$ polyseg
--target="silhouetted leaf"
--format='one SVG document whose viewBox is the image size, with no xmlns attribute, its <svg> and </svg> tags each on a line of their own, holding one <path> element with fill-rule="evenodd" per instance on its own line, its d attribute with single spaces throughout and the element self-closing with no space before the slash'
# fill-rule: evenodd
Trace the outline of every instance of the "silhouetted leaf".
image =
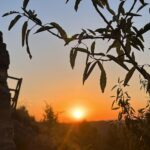
<svg viewBox="0 0 150 150">
<path fill-rule="evenodd" d="M 145 4 L 144 0 L 140 0 L 141 4 L 145 5 L 143 4 Z"/>
<path fill-rule="evenodd" d="M 116 15 L 113 9 L 111 9 L 108 2 L 107 1 L 106 6 L 107 10 L 114 16 Z"/>
<path fill-rule="evenodd" d="M 85 32 L 84 30 L 81 34 L 80 33 L 78 40 L 79 38 L 78 43 L 80 44 L 84 36 Z"/>
<path fill-rule="evenodd" d="M 11 30 L 12 28 L 17 22 L 21 17 L 21 15 L 17 15 L 10 23 L 9 28 L 8 26 L 8 30 Z"/>
<path fill-rule="evenodd" d="M 148 3 L 145 3 L 140 7 L 139 8 L 137 11 L 138 12 L 148 5 Z"/>
<path fill-rule="evenodd" d="M 29 46 L 29 34 L 31 30 L 27 30 L 26 37 L 26 44 L 27 48 L 26 49 L 30 59 L 32 59 L 32 57 Z"/>
<path fill-rule="evenodd" d="M 3 17 L 14 14 L 18 14 L 20 12 L 15 11 L 11 11 L 9 12 L 8 12 L 2 15 L 2 17 Z"/>
<path fill-rule="evenodd" d="M 121 46 L 118 40 L 114 40 L 114 41 L 109 47 L 107 51 L 107 53 L 113 48 L 120 48 Z"/>
<path fill-rule="evenodd" d="M 80 0 L 76 0 L 74 9 L 77 11 L 80 3 L 82 1 Z"/>
<path fill-rule="evenodd" d="M 111 90 L 113 90 L 119 85 L 114 85 Z"/>
<path fill-rule="evenodd" d="M 104 93 L 107 81 L 106 73 L 102 64 L 100 64 L 102 63 L 98 61 L 98 65 L 101 71 L 100 81 L 100 85 L 102 93 Z"/>
<path fill-rule="evenodd" d="M 95 66 L 97 63 L 98 62 L 90 63 L 92 62 L 88 62 L 86 65 L 83 76 L 83 85 L 93 70 Z"/>
<path fill-rule="evenodd" d="M 41 32 L 49 30 L 54 28 L 55 27 L 46 26 L 42 26 L 44 27 L 40 27 L 35 33 L 35 34 Z"/>
<path fill-rule="evenodd" d="M 127 74 L 124 81 L 124 86 L 126 86 L 131 78 L 136 68 L 134 67 L 132 67 Z"/>
<path fill-rule="evenodd" d="M 115 57 L 111 55 L 107 55 L 108 59 L 109 58 L 118 64 L 126 70 L 128 71 L 129 70 L 127 66 L 122 62 L 121 62 Z"/>
<path fill-rule="evenodd" d="M 52 22 L 51 25 L 56 28 L 59 32 L 61 36 L 64 40 L 65 42 L 67 38 L 67 35 L 64 29 L 58 24 L 54 22 Z"/>
<path fill-rule="evenodd" d="M 72 48 L 70 52 L 70 62 L 72 69 L 73 69 L 75 65 L 75 61 L 77 54 L 77 50 L 74 48 Z"/>
<path fill-rule="evenodd" d="M 126 47 L 126 51 L 127 51 L 129 55 L 131 51 L 131 47 L 130 42 L 128 39 L 125 46 Z"/>
<path fill-rule="evenodd" d="M 141 15 L 134 13 L 126 13 L 127 16 L 136 17 L 142 16 Z"/>
<path fill-rule="evenodd" d="M 66 0 L 66 5 L 69 1 L 70 0 Z"/>
<path fill-rule="evenodd" d="M 104 33 L 102 32 L 106 32 L 110 31 L 105 28 L 98 28 L 100 29 L 96 29 L 95 32 Z"/>
<path fill-rule="evenodd" d="M 150 30 L 150 23 L 146 24 L 143 28 L 140 29 L 137 35 L 138 36 L 139 36 L 145 33 Z"/>
<path fill-rule="evenodd" d="M 80 34 L 76 34 L 74 35 L 70 38 L 67 38 L 65 42 L 65 46 L 69 44 L 71 42 L 75 40 L 76 40 L 79 35 Z"/>
<path fill-rule="evenodd" d="M 119 112 L 118 117 L 119 122 L 122 118 L 122 112 Z"/>
<path fill-rule="evenodd" d="M 118 12 L 118 19 L 121 13 L 123 16 L 125 14 L 125 10 L 124 10 L 123 6 L 125 2 L 126 1 L 122 1 L 119 5 Z"/>
<path fill-rule="evenodd" d="M 132 58 L 135 62 L 135 56 L 133 51 L 132 54 Z"/>
<path fill-rule="evenodd" d="M 76 49 L 76 50 L 81 52 L 89 54 L 90 53 L 87 49 L 78 47 L 74 49 Z"/>
<path fill-rule="evenodd" d="M 111 109 L 113 110 L 117 110 L 121 107 L 115 107 L 113 108 Z"/>
<path fill-rule="evenodd" d="M 95 41 L 94 41 L 91 46 L 91 52 L 93 55 L 95 48 Z"/>
<path fill-rule="evenodd" d="M 28 23 L 28 21 L 25 21 L 22 27 L 22 46 L 24 46 L 26 34 Z"/>
<path fill-rule="evenodd" d="M 93 30 L 89 29 L 87 30 L 94 35 L 96 35 L 96 34 Z"/>
<path fill-rule="evenodd" d="M 29 0 L 24 0 L 23 3 L 23 7 L 25 10 L 29 2 Z"/>
</svg>

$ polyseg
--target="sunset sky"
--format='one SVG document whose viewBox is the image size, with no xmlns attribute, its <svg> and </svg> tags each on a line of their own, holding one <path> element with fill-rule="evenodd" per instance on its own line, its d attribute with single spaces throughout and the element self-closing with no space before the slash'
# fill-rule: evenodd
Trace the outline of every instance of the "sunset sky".
<svg viewBox="0 0 150 150">
<path fill-rule="evenodd" d="M 117 82 L 118 77 L 124 79 L 126 72 L 116 65 L 112 64 L 107 64 L 106 67 L 108 82 L 106 90 L 104 94 L 101 93 L 99 86 L 99 78 L 100 72 L 96 68 L 84 86 L 82 84 L 82 76 L 85 65 L 85 58 L 83 54 L 79 55 L 76 61 L 76 65 L 74 70 L 72 70 L 69 61 L 69 51 L 72 45 L 64 47 L 64 42 L 46 33 L 34 35 L 30 37 L 30 45 L 33 59 L 29 60 L 28 56 L 24 48 L 21 47 L 21 29 L 22 21 L 11 31 L 6 30 L 12 17 L 4 18 L 0 17 L 0 29 L 4 34 L 4 41 L 7 43 L 7 47 L 10 53 L 11 63 L 9 71 L 9 75 L 23 78 L 23 84 L 21 90 L 19 101 L 19 105 L 26 105 L 30 113 L 38 119 L 42 119 L 42 114 L 46 103 L 50 104 L 56 112 L 60 113 L 59 120 L 67 122 L 72 120 L 71 111 L 77 107 L 82 107 L 86 112 L 85 119 L 90 120 L 108 120 L 117 118 L 117 112 L 111 110 L 112 99 L 109 97 L 115 93 L 111 91 L 112 86 Z M 70 35 L 81 31 L 82 28 L 92 28 L 94 29 L 99 27 L 99 25 L 103 25 L 102 21 L 96 13 L 90 2 L 90 0 L 82 3 L 80 8 L 77 14 L 73 9 L 73 4 L 72 0 L 68 5 L 65 5 L 65 0 L 31 0 L 29 7 L 36 10 L 43 22 L 59 22 Z M 130 83 L 132 86 L 127 89 L 132 97 L 132 103 L 136 108 L 143 107 L 146 102 L 146 96 L 143 91 L 140 91 L 138 73 L 136 72 Z M 4 13 L 11 10 L 19 10 L 22 5 L 22 0 L 1 0 L 0 9 L 0 16 Z M 150 62 L 148 61 L 150 54 L 149 50 L 141 56 L 137 52 L 137 57 L 141 64 Z M 149 21 L 148 12 L 143 12 L 145 17 L 142 22 L 140 19 L 136 23 L 140 26 Z M 103 51 L 107 47 L 106 43 L 100 42 L 97 47 Z M 150 46 L 149 40 L 150 38 L 148 34 L 146 36 L 147 41 L 145 45 L 145 50 L 147 50 Z M 114 0 L 111 4 L 112 7 L 116 8 L 117 4 L 113 2 L 119 0 Z"/>
</svg>

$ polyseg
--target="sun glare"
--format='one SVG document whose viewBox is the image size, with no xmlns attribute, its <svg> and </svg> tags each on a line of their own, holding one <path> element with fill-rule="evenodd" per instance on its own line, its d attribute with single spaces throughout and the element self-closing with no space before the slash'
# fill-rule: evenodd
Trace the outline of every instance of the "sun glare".
<svg viewBox="0 0 150 150">
<path fill-rule="evenodd" d="M 81 120 L 84 119 L 86 114 L 85 115 L 85 110 L 82 108 L 76 108 L 72 110 L 72 117 L 77 120 Z"/>
</svg>

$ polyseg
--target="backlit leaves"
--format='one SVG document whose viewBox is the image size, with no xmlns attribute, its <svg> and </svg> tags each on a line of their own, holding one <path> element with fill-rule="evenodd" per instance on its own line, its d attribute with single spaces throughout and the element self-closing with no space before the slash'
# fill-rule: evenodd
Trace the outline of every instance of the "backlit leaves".
<svg viewBox="0 0 150 150">
<path fill-rule="evenodd" d="M 35 33 L 44 32 L 42 31 L 47 31 L 54 28 L 55 27 L 47 26 L 43 26 L 39 28 Z"/>
<path fill-rule="evenodd" d="M 124 86 L 128 85 L 128 83 L 132 76 L 136 68 L 134 67 L 132 67 L 128 72 L 125 78 L 124 82 Z"/>
<path fill-rule="evenodd" d="M 25 21 L 22 27 L 22 46 L 24 46 L 26 34 L 27 29 L 28 25 L 28 21 Z"/>
<path fill-rule="evenodd" d="M 74 68 L 76 56 L 77 56 L 77 50 L 74 48 L 72 48 L 70 52 L 70 62 L 72 69 Z"/>
<path fill-rule="evenodd" d="M 127 66 L 121 61 L 117 58 L 111 55 L 108 55 L 106 56 L 115 62 L 123 68 L 128 71 L 129 70 Z"/>
<path fill-rule="evenodd" d="M 67 35 L 64 29 L 58 24 L 54 22 L 52 22 L 51 25 L 55 28 L 57 29 L 61 36 L 64 41 L 66 41 L 67 37 Z"/>
<path fill-rule="evenodd" d="M 8 12 L 2 15 L 2 17 L 4 17 L 14 14 L 18 14 L 20 12 L 16 11 L 11 11 L 9 12 Z"/>
<path fill-rule="evenodd" d="M 8 26 L 8 30 L 11 30 L 12 28 L 17 22 L 21 17 L 21 15 L 17 15 L 10 23 L 9 28 Z"/>
<path fill-rule="evenodd" d="M 97 63 L 98 62 L 88 62 L 86 65 L 83 76 L 83 85 L 84 83 L 87 79 L 93 70 L 95 66 Z"/>
<path fill-rule="evenodd" d="M 149 31 L 150 29 L 150 23 L 147 24 L 142 28 L 138 31 L 137 36 L 139 36 Z"/>
<path fill-rule="evenodd" d="M 76 0 L 74 9 L 77 11 L 80 3 L 82 0 Z"/>
<path fill-rule="evenodd" d="M 5 13 L 2 17 L 8 16 L 14 14 L 18 15 L 11 21 L 9 26 L 9 30 L 11 30 L 21 17 L 25 18 L 27 20 L 23 23 L 22 30 L 22 47 L 26 44 L 27 50 L 26 48 L 28 54 L 31 59 L 32 57 L 30 52 L 29 43 L 29 35 L 32 31 L 35 33 L 40 33 L 46 31 L 57 38 L 61 39 L 65 42 L 65 46 L 72 42 L 77 42 L 75 46 L 71 49 L 70 54 L 70 63 L 72 68 L 74 68 L 77 55 L 79 52 L 83 53 L 87 55 L 86 64 L 83 76 L 83 83 L 86 81 L 97 64 L 98 64 L 99 68 L 101 72 L 100 79 L 100 86 L 103 93 L 106 86 L 107 80 L 106 73 L 103 64 L 107 62 L 113 61 L 124 69 L 128 71 L 124 82 L 125 86 L 128 83 L 137 67 L 139 67 L 138 70 L 140 70 L 139 64 L 135 61 L 136 59 L 134 54 L 136 50 L 144 51 L 144 39 L 143 34 L 150 30 L 150 23 L 146 24 L 143 28 L 139 29 L 137 27 L 134 18 L 142 16 L 137 13 L 145 8 L 148 4 L 143 0 L 137 0 L 133 1 L 127 10 L 125 4 L 127 0 L 120 0 L 117 11 L 111 7 L 109 0 L 92 0 L 92 3 L 98 15 L 102 18 L 106 25 L 101 25 L 96 29 L 82 29 L 81 33 L 76 33 L 72 35 L 68 36 L 66 31 L 57 23 L 55 22 L 43 24 L 43 23 L 37 16 L 35 10 L 26 9 L 28 5 L 30 0 L 23 0 L 22 12 L 12 11 Z M 97 40 L 105 40 L 112 41 L 112 43 L 108 45 L 108 49 L 105 55 L 104 51 L 95 52 L 95 48 Z M 77 11 L 82 0 L 75 0 L 74 9 Z M 102 9 L 107 11 L 111 17 L 107 17 L 105 13 L 103 13 Z M 129 71 L 128 64 L 134 66 Z M 89 47 L 88 40 L 92 40 L 92 43 Z M 67 4 L 70 0 L 65 0 Z M 111 55 L 107 55 L 109 51 Z M 122 101 L 119 105 L 123 105 Z M 110 50 L 115 49 L 115 52 Z M 122 118 L 121 116 L 118 118 Z"/>
<path fill-rule="evenodd" d="M 29 0 L 24 0 L 23 3 L 23 7 L 25 10 L 29 2 Z"/>
<path fill-rule="evenodd" d="M 106 87 L 107 81 L 106 73 L 102 64 L 100 63 L 102 62 L 98 62 L 98 65 L 101 71 L 100 80 L 100 85 L 102 93 L 104 93 Z"/>
<path fill-rule="evenodd" d="M 91 52 L 93 55 L 95 48 L 95 41 L 94 41 L 91 46 Z"/>
<path fill-rule="evenodd" d="M 138 8 L 137 12 L 139 12 L 140 11 L 148 5 L 148 3 L 144 3 L 143 5 Z"/>
<path fill-rule="evenodd" d="M 26 37 L 26 46 L 27 46 L 26 50 L 28 54 L 30 59 L 32 58 L 32 57 L 29 46 L 29 34 L 31 30 L 27 30 Z"/>
</svg>

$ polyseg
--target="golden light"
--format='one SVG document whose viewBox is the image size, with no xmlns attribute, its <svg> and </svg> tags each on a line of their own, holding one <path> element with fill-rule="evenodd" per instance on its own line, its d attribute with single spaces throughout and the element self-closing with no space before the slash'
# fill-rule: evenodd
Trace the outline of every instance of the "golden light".
<svg viewBox="0 0 150 150">
<path fill-rule="evenodd" d="M 72 117 L 77 120 L 80 120 L 85 119 L 86 115 L 86 113 L 84 109 L 80 107 L 76 108 L 75 107 L 72 111 Z"/>
</svg>

